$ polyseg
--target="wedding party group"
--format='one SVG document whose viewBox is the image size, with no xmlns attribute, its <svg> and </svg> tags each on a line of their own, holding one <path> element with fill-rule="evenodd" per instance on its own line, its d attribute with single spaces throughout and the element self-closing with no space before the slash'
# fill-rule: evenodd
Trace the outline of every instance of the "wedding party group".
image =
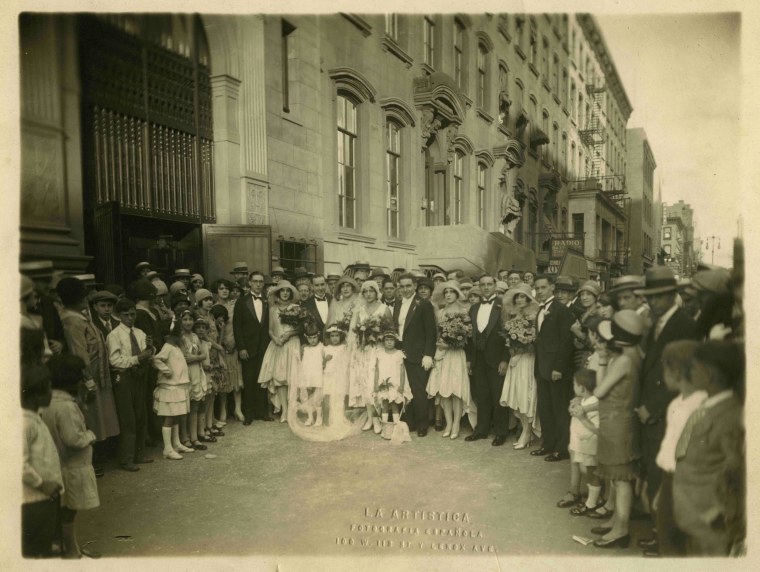
<svg viewBox="0 0 760 572">
<path fill-rule="evenodd" d="M 21 400 L 24 414 L 23 553 L 31 558 L 51 556 L 57 529 L 62 534 L 56 550 L 65 557 L 99 556 L 76 543 L 75 513 L 99 506 L 97 480 L 109 455 L 116 456 L 119 468 L 133 473 L 154 461 L 145 448 L 160 443 L 164 460 L 177 461 L 215 445 L 233 420 L 255 428 L 259 422 L 280 421 L 302 440 L 335 441 L 370 432 L 397 444 L 427 437 L 431 428 L 443 438 L 471 443 L 488 438 L 498 448 L 514 433 L 513 448 L 550 463 L 569 461 L 569 489 L 555 504 L 573 515 L 597 520 L 595 547 L 606 549 L 630 546 L 629 520 L 636 510 L 652 520 L 652 537 L 637 540 L 646 556 L 737 554 L 744 541 L 744 350 L 743 277 L 740 271 L 704 265 L 691 279 L 678 281 L 668 266 L 652 266 L 644 276 L 620 276 L 605 290 L 599 282 L 511 269 L 478 276 L 399 269 L 391 274 L 361 262 L 342 276 L 274 267 L 269 275 L 236 262 L 228 277 L 207 283 L 203 276 L 184 268 L 164 277 L 143 261 L 127 286 L 98 284 L 92 275 L 61 278 L 30 267 L 21 277 Z"/>
</svg>

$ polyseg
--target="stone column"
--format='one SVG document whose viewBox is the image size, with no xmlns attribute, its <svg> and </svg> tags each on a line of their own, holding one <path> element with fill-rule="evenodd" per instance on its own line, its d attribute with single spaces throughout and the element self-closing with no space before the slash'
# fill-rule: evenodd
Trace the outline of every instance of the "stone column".
<svg viewBox="0 0 760 572">
<path fill-rule="evenodd" d="M 214 136 L 216 207 L 217 224 L 239 224 L 247 222 L 242 215 L 244 202 L 240 182 L 241 176 L 240 159 L 241 155 L 240 144 L 239 115 L 240 81 L 228 75 L 211 76 L 211 82 L 214 124 Z"/>
</svg>

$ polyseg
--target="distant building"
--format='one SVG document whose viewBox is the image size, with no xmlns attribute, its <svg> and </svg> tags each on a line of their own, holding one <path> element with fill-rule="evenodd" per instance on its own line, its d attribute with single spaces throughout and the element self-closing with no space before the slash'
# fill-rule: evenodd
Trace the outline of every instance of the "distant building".
<svg viewBox="0 0 760 572">
<path fill-rule="evenodd" d="M 694 252 L 694 232 L 693 209 L 681 199 L 679 202 L 671 205 L 663 204 L 662 241 L 662 248 L 664 252 L 665 263 L 671 267 L 675 273 L 682 277 L 688 277 L 692 275 L 696 268 Z"/>
<path fill-rule="evenodd" d="M 627 129 L 627 147 L 626 185 L 631 201 L 629 224 L 630 246 L 630 255 L 628 259 L 628 272 L 632 274 L 642 274 L 656 262 L 657 248 L 656 232 L 657 220 L 655 213 L 654 186 L 654 174 L 656 167 L 656 162 L 644 128 Z"/>
</svg>

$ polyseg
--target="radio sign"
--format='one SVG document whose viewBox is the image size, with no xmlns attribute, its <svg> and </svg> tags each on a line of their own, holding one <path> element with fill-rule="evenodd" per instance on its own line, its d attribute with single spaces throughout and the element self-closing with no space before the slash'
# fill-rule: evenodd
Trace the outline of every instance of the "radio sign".
<svg viewBox="0 0 760 572">
<path fill-rule="evenodd" d="M 584 238 L 552 238 L 551 245 L 551 258 L 561 258 L 569 250 L 575 250 L 582 254 L 584 246 Z"/>
</svg>

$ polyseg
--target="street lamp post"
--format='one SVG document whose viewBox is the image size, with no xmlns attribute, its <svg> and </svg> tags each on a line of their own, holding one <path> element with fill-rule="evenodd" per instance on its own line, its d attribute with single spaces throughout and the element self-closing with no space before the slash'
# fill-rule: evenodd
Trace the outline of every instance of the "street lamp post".
<svg viewBox="0 0 760 572">
<path fill-rule="evenodd" d="M 717 247 L 720 251 L 720 237 L 713 236 L 706 237 L 705 242 L 705 251 L 711 251 L 711 264 L 715 263 L 714 262 L 714 253 L 716 246 L 716 240 L 717 242 Z"/>
</svg>

